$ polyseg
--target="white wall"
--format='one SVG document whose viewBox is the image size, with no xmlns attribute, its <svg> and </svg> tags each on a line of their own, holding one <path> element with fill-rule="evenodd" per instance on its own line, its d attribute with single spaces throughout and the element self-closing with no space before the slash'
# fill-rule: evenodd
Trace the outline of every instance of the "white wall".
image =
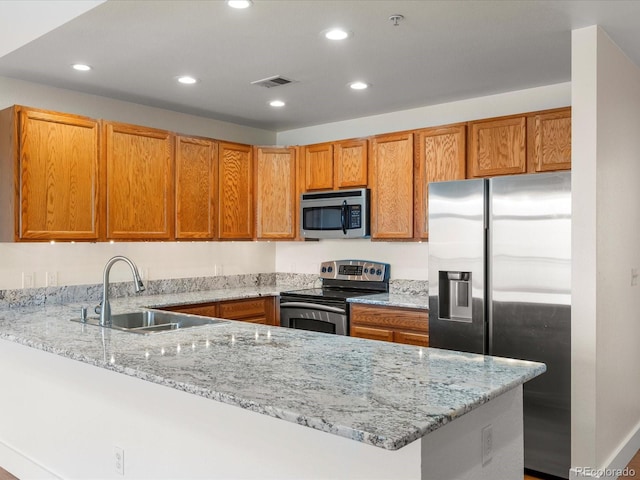
<svg viewBox="0 0 640 480">
<path fill-rule="evenodd" d="M 640 287 L 632 283 L 632 270 L 640 267 L 640 134 L 640 71 L 610 39 L 602 29 L 594 26 L 574 31 L 572 52 L 573 160 L 573 205 L 580 205 L 573 215 L 573 298 L 581 301 L 574 302 L 572 316 L 573 371 L 572 390 L 573 427 L 572 466 L 604 468 L 624 465 L 640 446 L 640 348 Z"/>
<path fill-rule="evenodd" d="M 276 257 L 275 268 L 277 272 L 318 273 L 321 261 L 348 259 L 358 259 L 384 262 L 391 265 L 391 279 L 422 280 L 428 280 L 428 244 L 424 242 L 417 243 L 411 242 L 374 242 L 363 239 L 353 239 L 351 240 L 323 240 L 316 242 L 277 242 L 276 247 Z"/>
<path fill-rule="evenodd" d="M 11 243 L 0 243 L 0 289 L 14 289 L 22 287 L 22 273 L 34 275 L 36 288 L 46 286 L 46 272 L 56 272 L 58 285 L 101 284 L 103 268 L 108 259 L 115 255 L 126 255 L 134 261 L 144 279 L 186 278 L 191 277 L 274 272 L 275 243 L 271 242 L 119 242 L 105 243 L 37 243 L 33 244 Z M 110 277 L 111 281 L 131 281 L 131 273 L 127 265 L 118 263 L 114 266 Z"/>
<path fill-rule="evenodd" d="M 571 83 L 562 83 L 552 85 L 441 104 L 361 118 L 286 131 L 278 132 L 276 141 L 280 145 L 302 145 L 414 129 L 513 114 L 569 106 L 571 99 Z"/>
<path fill-rule="evenodd" d="M 0 77 L 0 109 L 16 104 L 70 113 L 168 130 L 181 133 L 209 137 L 217 139 L 257 145 L 273 145 L 277 139 L 274 132 L 171 111 L 82 93 L 4 77 Z"/>
</svg>

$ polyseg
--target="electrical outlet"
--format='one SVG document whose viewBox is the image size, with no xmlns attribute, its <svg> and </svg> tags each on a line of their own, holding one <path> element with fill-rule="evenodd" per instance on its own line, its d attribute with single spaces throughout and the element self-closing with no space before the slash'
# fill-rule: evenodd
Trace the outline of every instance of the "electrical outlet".
<svg viewBox="0 0 640 480">
<path fill-rule="evenodd" d="M 638 284 L 638 268 L 631 268 L 631 286 L 637 286 Z"/>
<path fill-rule="evenodd" d="M 123 476 L 124 474 L 124 451 L 121 447 L 115 446 L 114 447 L 114 458 L 115 462 L 114 466 L 115 466 L 116 473 Z"/>
<path fill-rule="evenodd" d="M 492 426 L 493 425 L 489 424 L 482 429 L 482 465 L 485 465 L 491 460 L 493 451 L 493 433 Z"/>
<path fill-rule="evenodd" d="M 58 284 L 58 276 L 57 272 L 53 271 L 55 272 L 46 272 L 46 286 L 50 287 L 59 285 Z"/>
<path fill-rule="evenodd" d="M 34 288 L 35 286 L 35 273 L 31 272 L 22 272 L 22 287 L 23 289 L 30 288 Z"/>
</svg>

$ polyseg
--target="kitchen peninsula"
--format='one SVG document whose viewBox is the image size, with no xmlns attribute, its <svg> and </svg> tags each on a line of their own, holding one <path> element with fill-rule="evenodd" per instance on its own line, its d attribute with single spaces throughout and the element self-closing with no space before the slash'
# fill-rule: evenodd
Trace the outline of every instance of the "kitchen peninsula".
<svg viewBox="0 0 640 480">
<path fill-rule="evenodd" d="M 431 349 L 233 321 L 160 334 L 138 335 L 68 321 L 79 313 L 80 304 L 70 304 L 0 310 L 0 377 L 4 386 L 0 401 L 0 460 L 21 457 L 26 478 L 35 476 L 53 478 L 123 478 L 116 470 L 116 454 L 124 451 L 124 478 L 385 478 L 402 479 L 522 478 L 522 383 L 544 372 L 542 364 Z M 144 306 L 160 306 L 178 302 L 181 294 L 115 299 L 112 304 L 114 313 Z M 208 299 L 278 294 L 276 287 L 210 292 Z M 492 449 L 482 459 L 482 429 L 491 425 Z M 184 294 L 184 303 L 193 302 L 192 294 Z"/>
</svg>

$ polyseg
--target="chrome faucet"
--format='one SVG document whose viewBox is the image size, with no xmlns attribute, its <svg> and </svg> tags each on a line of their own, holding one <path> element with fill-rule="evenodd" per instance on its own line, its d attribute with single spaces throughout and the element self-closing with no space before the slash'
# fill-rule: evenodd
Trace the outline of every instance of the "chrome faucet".
<svg viewBox="0 0 640 480">
<path fill-rule="evenodd" d="M 130 267 L 134 277 L 134 284 L 136 293 L 146 290 L 145 288 L 136 266 L 131 260 L 124 256 L 114 256 L 106 263 L 103 274 L 103 293 L 102 302 L 100 307 L 100 326 L 111 326 L 111 314 L 108 289 L 109 289 L 109 275 L 111 267 L 118 261 L 125 261 Z"/>
</svg>

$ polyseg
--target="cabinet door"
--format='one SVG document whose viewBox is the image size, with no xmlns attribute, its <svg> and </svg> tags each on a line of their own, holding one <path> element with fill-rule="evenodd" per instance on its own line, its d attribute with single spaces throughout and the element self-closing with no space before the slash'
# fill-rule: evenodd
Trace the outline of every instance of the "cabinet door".
<svg viewBox="0 0 640 480">
<path fill-rule="evenodd" d="M 97 240 L 99 236 L 99 180 L 101 172 L 99 150 L 99 123 L 95 120 L 73 115 L 22 108 L 18 108 L 19 122 L 19 176 L 16 180 L 20 182 L 16 204 L 20 209 L 16 213 L 17 235 L 20 239 L 43 240 Z"/>
<path fill-rule="evenodd" d="M 417 164 L 416 195 L 416 237 L 428 239 L 428 190 L 430 182 L 464 179 L 466 170 L 466 128 L 464 124 L 438 127 L 421 130 L 416 133 L 416 156 Z"/>
<path fill-rule="evenodd" d="M 334 178 L 333 161 L 333 145 L 329 143 L 324 144 L 312 145 L 304 147 L 305 185 L 305 191 L 316 190 L 326 190 L 333 189 Z"/>
<path fill-rule="evenodd" d="M 571 169 L 571 109 L 567 108 L 559 111 L 545 112 L 537 114 L 528 118 L 528 129 L 529 139 L 528 154 L 530 161 L 530 171 L 539 172 Z"/>
<path fill-rule="evenodd" d="M 413 133 L 401 133 L 374 137 L 371 141 L 371 170 L 370 175 L 371 197 L 371 236 L 375 239 L 411 239 L 413 235 L 413 182 L 414 178 L 413 137 Z"/>
<path fill-rule="evenodd" d="M 251 146 L 245 145 L 220 142 L 218 155 L 219 161 L 219 224 L 218 231 L 220 239 L 252 239 L 254 235 L 253 188 L 253 164 Z"/>
<path fill-rule="evenodd" d="M 178 136 L 176 140 L 176 235 L 176 239 L 215 239 L 216 209 L 215 195 L 216 191 L 217 143 L 211 140 Z"/>
<path fill-rule="evenodd" d="M 368 148 L 367 139 L 339 142 L 334 145 L 334 164 L 335 176 L 334 183 L 337 189 L 346 188 L 365 188 L 368 184 Z"/>
<path fill-rule="evenodd" d="M 173 191 L 174 184 L 173 165 L 173 135 L 169 132 L 138 126 L 105 122 L 107 237 L 111 239 L 160 239 L 167 240 L 173 237 L 174 214 Z"/>
<path fill-rule="evenodd" d="M 298 203 L 296 185 L 296 157 L 294 148 L 271 148 L 257 147 L 256 152 L 256 173 L 255 177 L 257 233 L 257 238 L 264 239 L 295 239 L 297 232 L 297 207 Z"/>
<path fill-rule="evenodd" d="M 526 116 L 521 116 L 486 120 L 469 123 L 470 135 L 467 172 L 469 177 L 483 177 L 499 175 L 525 173 L 527 169 L 526 152 Z"/>
</svg>

